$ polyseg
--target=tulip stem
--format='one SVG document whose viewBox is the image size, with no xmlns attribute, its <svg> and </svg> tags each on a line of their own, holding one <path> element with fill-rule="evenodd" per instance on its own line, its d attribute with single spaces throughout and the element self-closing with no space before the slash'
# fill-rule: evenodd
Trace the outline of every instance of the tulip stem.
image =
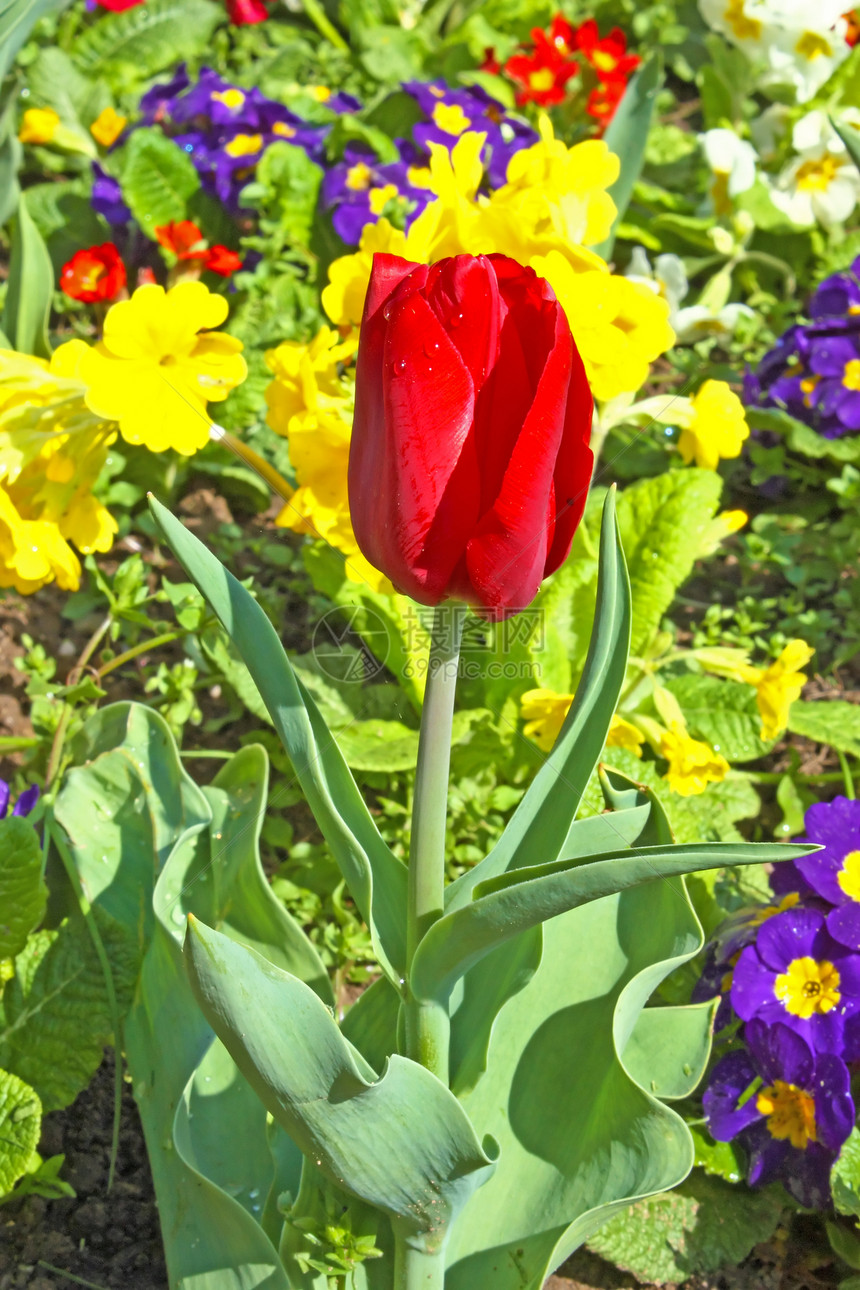
<svg viewBox="0 0 860 1290">
<path fill-rule="evenodd" d="M 452 723 L 459 654 L 465 607 L 448 601 L 435 608 L 420 733 L 413 806 L 408 883 L 407 928 L 407 958 L 409 965 L 423 936 L 443 912 L 448 787 Z M 406 1055 L 428 1068 L 447 1085 L 448 1079 L 449 1018 L 446 1009 L 411 998 L 409 994 L 406 1009 Z"/>
</svg>

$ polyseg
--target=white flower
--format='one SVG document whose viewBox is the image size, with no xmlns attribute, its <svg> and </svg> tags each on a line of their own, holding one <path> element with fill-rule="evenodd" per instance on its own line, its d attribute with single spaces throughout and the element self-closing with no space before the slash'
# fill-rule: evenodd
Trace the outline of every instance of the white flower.
<svg viewBox="0 0 860 1290">
<path fill-rule="evenodd" d="M 739 303 L 729 304 L 718 310 L 714 310 L 704 305 L 695 305 L 679 310 L 670 323 L 676 332 L 676 344 L 691 344 L 706 337 L 713 336 L 722 341 L 730 340 L 737 328 L 739 321 L 745 317 L 754 317 L 755 313 L 750 307 Z"/>
<path fill-rule="evenodd" d="M 732 198 L 752 187 L 755 181 L 757 156 L 753 146 L 740 139 L 731 129 L 711 129 L 699 137 L 706 160 L 715 178 L 710 191 L 715 211 L 719 215 L 728 214 L 732 209 Z"/>
<path fill-rule="evenodd" d="M 682 261 L 678 256 L 669 253 L 658 255 L 652 268 L 644 248 L 636 246 L 632 254 L 628 268 L 624 276 L 630 280 L 646 286 L 668 302 L 673 315 L 688 291 L 688 282 Z"/>
<path fill-rule="evenodd" d="M 797 226 L 809 227 L 818 222 L 826 227 L 844 222 L 851 214 L 860 199 L 860 176 L 842 141 L 833 129 L 822 111 L 812 110 L 797 122 L 792 133 L 792 141 L 799 154 L 796 160 L 783 170 L 771 186 L 772 203 Z M 860 129 L 860 110 L 849 108 L 840 113 L 840 124 Z"/>
</svg>

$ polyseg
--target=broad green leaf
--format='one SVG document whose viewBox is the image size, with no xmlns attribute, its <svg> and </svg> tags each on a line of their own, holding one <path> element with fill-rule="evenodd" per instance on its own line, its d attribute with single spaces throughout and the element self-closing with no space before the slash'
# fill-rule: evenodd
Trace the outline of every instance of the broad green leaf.
<svg viewBox="0 0 860 1290">
<path fill-rule="evenodd" d="M 186 58 L 193 58 L 205 52 L 214 28 L 224 18 L 218 7 L 206 0 L 147 0 L 146 4 L 123 11 L 103 14 L 73 41 L 70 52 L 74 60 L 83 71 L 89 74 L 105 73 L 118 83 L 130 75 L 139 78 L 147 77 Z"/>
<path fill-rule="evenodd" d="M 697 1273 L 712 1272 L 721 1267 L 738 1267 L 755 1245 L 768 1239 L 777 1227 L 783 1212 L 783 1197 L 779 1188 L 752 1190 L 742 1185 L 734 1186 L 696 1170 L 677 1191 L 640 1202 L 605 1225 L 589 1242 L 590 1248 L 645 1281 L 681 1281 Z"/>
<path fill-rule="evenodd" d="M 618 526 L 629 570 L 633 607 L 633 624 L 630 648 L 633 655 L 640 655 L 656 632 L 678 589 L 688 578 L 701 548 L 702 541 L 717 508 L 722 487 L 721 479 L 716 472 L 689 468 L 669 471 L 656 477 L 639 481 L 624 491 L 618 499 Z"/>
<path fill-rule="evenodd" d="M 41 1106 L 38 1096 L 30 1086 L 13 1074 L 0 1068 L 0 1199 L 11 1191 L 16 1181 L 26 1173 L 38 1144 L 41 1128 Z"/>
<path fill-rule="evenodd" d="M 624 679 L 630 630 L 630 594 L 625 563 L 614 515 L 614 491 L 607 493 L 600 542 L 600 568 L 595 625 L 585 666 L 576 694 L 556 742 L 515 811 L 498 843 L 484 860 L 450 886 L 445 896 L 450 911 L 468 901 L 475 886 L 488 878 L 529 865 L 537 853 L 547 860 L 555 860 L 561 852 L 604 742 Z"/>
<path fill-rule="evenodd" d="M 17 351 L 49 359 L 51 351 L 47 330 L 54 284 L 53 270 L 48 252 L 28 210 L 26 194 L 21 191 L 13 223 L 8 282 L 2 318 L 2 329 Z"/>
<path fill-rule="evenodd" d="M 797 700 L 790 706 L 788 726 L 789 730 L 817 742 L 827 744 L 840 751 L 860 757 L 860 705 L 841 700 L 819 701 L 807 701 Z"/>
<path fill-rule="evenodd" d="M 252 182 L 243 193 L 242 205 L 258 208 L 271 222 L 277 221 L 279 230 L 287 240 L 302 248 L 308 245 L 316 213 L 318 193 L 324 172 L 302 148 L 282 140 L 269 145 L 261 157 Z"/>
<path fill-rule="evenodd" d="M 92 208 L 88 183 L 81 178 L 33 185 L 27 188 L 28 209 L 45 242 L 56 276 L 64 265 L 82 247 L 100 244 L 109 235 L 105 223 Z"/>
<path fill-rule="evenodd" d="M 155 128 L 141 127 L 133 132 L 124 150 L 121 175 L 123 197 L 143 231 L 154 240 L 156 227 L 186 218 L 187 202 L 200 186 L 199 176 L 190 158 L 178 145 Z M 139 6 L 117 16 L 127 16 L 147 6 Z"/>
<path fill-rule="evenodd" d="M 103 83 L 95 82 L 81 73 L 67 54 L 56 46 L 41 47 L 34 61 L 27 68 L 28 86 L 36 101 L 56 110 L 65 128 L 72 130 L 80 136 L 82 150 L 95 157 L 96 147 L 88 127 L 102 109 L 110 103 L 110 91 Z"/>
<path fill-rule="evenodd" d="M 14 213 L 19 202 L 20 188 L 17 176 L 22 154 L 22 146 L 17 136 L 16 122 L 17 108 L 16 86 L 11 84 L 4 102 L 0 102 L 0 225 L 4 225 Z"/>
<path fill-rule="evenodd" d="M 13 958 L 24 948 L 29 934 L 40 922 L 44 914 L 47 892 L 42 876 L 42 858 L 40 845 L 35 829 L 25 818 L 10 817 L 0 822 L 0 960 Z"/>
<path fill-rule="evenodd" d="M 660 878 L 671 878 L 702 870 L 734 865 L 775 862 L 807 853 L 807 848 L 774 843 L 768 844 L 650 846 L 616 851 L 599 860 L 587 860 L 580 856 L 538 866 L 516 869 L 482 881 L 474 888 L 472 903 L 450 910 L 427 931 L 414 956 L 410 977 L 411 989 L 418 998 L 445 1003 L 457 979 L 490 950 L 522 932 L 587 903 Z"/>
<path fill-rule="evenodd" d="M 71 0 L 0 0 L 0 81 L 4 78 L 9 70 L 18 51 L 27 39 L 36 22 L 45 14 L 62 11 Z"/>
<path fill-rule="evenodd" d="M 369 926 L 379 961 L 395 984 L 399 982 L 405 954 L 404 934 L 405 920 L 406 870 L 385 845 L 332 735 L 324 726 L 312 698 L 296 679 L 273 626 L 253 597 L 166 509 L 153 499 L 151 505 L 156 521 L 183 567 L 212 607 L 232 639 L 258 687 L 293 764 L 298 779 L 316 819 L 336 859 L 356 904 Z"/>
<path fill-rule="evenodd" d="M 831 1172 L 831 1186 L 835 1209 L 840 1213 L 860 1217 L 860 1130 L 855 1127 L 840 1151 L 839 1159 L 835 1163 Z"/>
<path fill-rule="evenodd" d="M 88 1083 L 101 1063 L 104 1048 L 114 1037 L 102 968 L 83 918 L 77 914 L 64 921 L 57 930 L 42 930 L 31 935 L 24 949 L 14 960 L 15 976 L 5 984 L 0 1000 L 0 1066 L 19 1076 L 36 1090 L 46 1112 L 67 1107 Z M 102 916 L 97 923 L 111 961 L 115 989 L 121 1009 L 128 1007 L 138 967 L 112 920 Z"/>
<path fill-rule="evenodd" d="M 839 1258 L 854 1270 L 860 1269 L 860 1235 L 836 1224 L 831 1222 L 826 1222 L 826 1229 L 830 1245 Z"/>
<path fill-rule="evenodd" d="M 723 1179 L 734 1184 L 741 1182 L 745 1175 L 745 1165 L 742 1156 L 742 1149 L 727 1142 L 715 1142 L 704 1128 L 691 1126 L 691 1134 L 693 1138 L 695 1150 L 695 1165 L 704 1169 L 706 1173 Z"/>
<path fill-rule="evenodd" d="M 623 1051 L 622 1060 L 629 1074 L 641 1086 L 662 1100 L 677 1100 L 689 1096 L 702 1078 L 710 1056 L 713 1018 L 717 1005 L 716 1000 L 687 1006 L 645 1008 L 634 1025 L 633 1033 Z"/>
<path fill-rule="evenodd" d="M 617 206 L 617 213 L 608 237 L 605 241 L 592 249 L 606 260 L 611 258 L 618 227 L 627 209 L 634 187 L 642 168 L 657 95 L 662 81 L 662 66 L 659 54 L 653 54 L 640 68 L 628 84 L 623 97 L 604 135 L 604 140 L 612 152 L 619 156 L 621 163 L 620 175 L 608 191 Z"/>
<path fill-rule="evenodd" d="M 763 757 L 771 750 L 774 742 L 760 739 L 761 721 L 754 687 L 739 682 L 689 673 L 667 681 L 667 687 L 679 701 L 691 734 L 707 743 L 733 765 Z"/>
<path fill-rule="evenodd" d="M 745 411 L 751 429 L 772 431 L 783 437 L 789 448 L 807 457 L 816 458 L 826 458 L 840 462 L 854 462 L 860 460 L 860 440 L 855 436 L 833 439 L 829 439 L 819 434 L 811 427 L 793 418 L 789 414 L 778 408 L 750 408 Z"/>
<path fill-rule="evenodd" d="M 380 1079 L 341 1033 L 330 1012 L 309 988 L 246 948 L 241 947 L 196 920 L 190 921 L 185 953 L 195 994 L 205 1015 L 268 1110 L 309 1158 L 336 1184 L 386 1213 L 414 1247 L 431 1252 L 443 1244 L 448 1226 L 471 1195 L 493 1172 L 492 1142 L 481 1145 L 455 1097 L 426 1068 L 398 1056 L 392 1057 Z"/>
</svg>

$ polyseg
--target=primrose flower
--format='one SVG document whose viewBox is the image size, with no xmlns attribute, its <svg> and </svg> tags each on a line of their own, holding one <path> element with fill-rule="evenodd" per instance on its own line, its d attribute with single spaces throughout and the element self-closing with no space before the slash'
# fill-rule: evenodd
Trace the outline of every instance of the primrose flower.
<svg viewBox="0 0 860 1290">
<path fill-rule="evenodd" d="M 568 94 L 568 82 L 579 72 L 579 65 L 573 55 L 575 48 L 575 31 L 562 15 L 556 15 L 547 33 L 538 27 L 532 30 L 533 49 L 529 51 L 524 47 L 508 59 L 503 68 L 506 75 L 517 84 L 516 101 L 521 105 L 531 102 L 544 106 L 562 103 Z"/>
<path fill-rule="evenodd" d="M 202 267 L 225 277 L 229 276 L 241 267 L 241 258 L 234 252 L 220 244 L 210 246 L 199 227 L 190 220 L 183 221 L 171 221 L 168 225 L 155 227 L 154 231 L 156 239 L 162 247 L 172 253 L 179 261 L 198 262 Z"/>
<path fill-rule="evenodd" d="M 90 127 L 90 131 L 96 141 L 105 147 L 109 147 L 119 138 L 128 122 L 128 118 L 118 113 L 111 105 L 102 110 L 98 117 L 94 120 Z"/>
<path fill-rule="evenodd" d="M 774 662 L 766 670 L 742 665 L 737 671 L 738 678 L 757 688 L 757 704 L 762 721 L 761 736 L 763 740 L 775 739 L 787 728 L 789 712 L 792 703 L 798 698 L 808 678 L 800 669 L 808 663 L 815 651 L 801 639 L 795 639 L 788 643 Z"/>
<path fill-rule="evenodd" d="M 843 0 L 824 0 L 812 7 L 807 0 L 699 0 L 700 11 L 707 24 L 722 34 L 757 64 L 764 64 L 766 69 L 760 80 L 761 88 L 786 87 L 793 89 L 797 102 L 805 102 L 812 98 L 850 51 L 845 39 L 848 26 L 841 12 Z"/>
<path fill-rule="evenodd" d="M 682 428 L 678 448 L 686 464 L 695 461 L 697 466 L 715 471 L 721 458 L 737 458 L 749 433 L 742 402 L 724 381 L 708 380 L 690 400 L 675 400 L 667 409 L 667 415 Z"/>
<path fill-rule="evenodd" d="M 733 199 L 753 186 L 756 176 L 757 155 L 752 145 L 738 137 L 733 130 L 721 128 L 709 130 L 700 136 L 700 141 L 707 163 L 713 174 L 710 195 L 716 215 L 730 214 L 734 207 Z"/>
<path fill-rule="evenodd" d="M 413 126 L 413 138 L 426 157 L 434 144 L 450 151 L 466 132 L 484 135 L 480 159 L 486 169 L 486 177 L 491 190 L 504 186 L 510 161 L 521 149 L 533 146 L 538 136 L 529 124 L 507 110 L 504 105 L 477 85 L 453 89 L 440 79 L 432 82 L 404 81 L 403 88 L 415 100 L 427 119 Z"/>
<path fill-rule="evenodd" d="M 793 146 L 799 155 L 772 183 L 770 191 L 772 203 L 799 227 L 811 227 L 818 221 L 825 227 L 843 223 L 852 213 L 860 197 L 860 175 L 841 138 L 832 128 L 824 112 L 816 110 L 807 114 L 797 122 L 792 133 Z M 860 120 L 860 110 L 847 108 L 841 114 L 841 124 L 856 129 Z"/>
<path fill-rule="evenodd" d="M 324 177 L 321 189 L 321 205 L 333 211 L 332 220 L 335 231 L 347 245 L 358 245 L 365 226 L 376 221 L 392 202 L 400 209 L 407 225 L 421 212 L 434 195 L 429 191 L 430 172 L 423 157 L 415 147 L 401 141 L 400 148 L 401 159 L 396 162 L 381 164 L 368 146 L 361 144 L 347 146 L 342 161 L 330 166 Z"/>
<path fill-rule="evenodd" d="M 780 1021 L 801 1035 L 814 1051 L 837 1053 L 852 1061 L 860 1055 L 860 959 L 829 935 L 824 913 L 799 905 L 764 922 L 754 944 L 743 949 L 734 971 L 731 990 L 731 1005 L 744 1022 L 757 1018 L 770 1025 Z"/>
<path fill-rule="evenodd" d="M 668 761 L 668 769 L 663 777 L 673 791 L 682 796 L 698 795 L 706 790 L 708 783 L 719 783 L 725 778 L 730 768 L 729 764 L 721 754 L 715 751 L 706 743 L 693 739 L 678 722 L 672 722 L 670 728 L 662 733 L 658 747 L 659 755 Z"/>
<path fill-rule="evenodd" d="M 813 804 L 805 814 L 805 837 L 801 840 L 819 844 L 822 850 L 775 867 L 771 882 L 781 890 L 793 885 L 805 895 L 825 902 L 832 907 L 826 914 L 827 930 L 836 941 L 855 952 L 860 952 L 860 802 L 837 795 L 831 802 Z"/>
<path fill-rule="evenodd" d="M 848 1070 L 840 1057 L 831 1053 L 816 1053 L 804 1038 L 782 1022 L 769 1026 L 755 1019 L 744 1028 L 745 1049 L 730 1052 L 715 1066 L 702 1102 L 710 1134 L 718 1141 L 738 1140 L 749 1155 L 749 1183 L 755 1187 L 779 1180 L 803 1207 L 826 1210 L 830 1204 L 829 1172 L 853 1126 L 855 1115 Z"/>
<path fill-rule="evenodd" d="M 643 246 L 636 246 L 633 250 L 628 267 L 624 275 L 629 280 L 646 286 L 656 294 L 666 300 L 670 307 L 670 319 L 674 327 L 674 321 L 678 308 L 688 292 L 688 280 L 681 258 L 673 254 L 667 253 L 656 256 L 653 267 Z"/>
<path fill-rule="evenodd" d="M 223 401 L 248 373 L 245 361 L 241 356 L 242 342 L 231 336 L 210 330 L 226 320 L 228 303 L 197 281 L 182 281 L 167 292 L 157 285 L 138 287 L 131 299 L 114 305 L 106 316 L 102 340 L 82 360 L 81 373 L 87 387 L 86 405 L 100 416 L 116 421 L 126 442 L 143 444 L 152 452 L 162 452 L 172 448 L 184 455 L 192 455 L 208 442 L 210 421 L 205 406 L 210 401 Z"/>
<path fill-rule="evenodd" d="M 52 142 L 60 124 L 60 117 L 52 108 L 31 108 L 24 113 L 18 135 L 20 142 L 32 144 L 46 144 Z"/>
<path fill-rule="evenodd" d="M 59 284 L 64 293 L 71 298 L 87 303 L 113 301 L 126 285 L 126 271 L 118 250 L 112 242 L 104 244 L 77 251 L 61 270 Z"/>
<path fill-rule="evenodd" d="M 526 722 L 523 733 L 534 741 L 543 751 L 548 752 L 552 749 L 574 697 L 574 694 L 564 694 L 541 688 L 525 691 L 520 698 L 521 717 Z M 635 725 L 614 713 L 606 740 L 606 747 L 623 747 L 641 759 L 644 736 Z"/>
<path fill-rule="evenodd" d="M 120 183 L 107 173 L 97 162 L 93 160 L 92 165 L 93 183 L 90 200 L 95 212 L 100 215 L 113 227 L 123 226 L 131 220 L 131 212 L 123 200 Z"/>
<path fill-rule="evenodd" d="M 25 817 L 34 809 L 39 797 L 39 789 L 37 785 L 32 785 L 18 796 L 12 811 L 12 816 Z M 0 778 L 0 820 L 6 819 L 11 796 L 11 790 L 9 784 L 4 780 Z"/>
</svg>

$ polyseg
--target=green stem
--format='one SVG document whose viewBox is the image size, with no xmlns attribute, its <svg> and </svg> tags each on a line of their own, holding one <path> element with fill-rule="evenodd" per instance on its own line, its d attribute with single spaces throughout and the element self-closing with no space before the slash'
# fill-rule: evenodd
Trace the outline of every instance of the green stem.
<svg viewBox="0 0 860 1290">
<path fill-rule="evenodd" d="M 177 629 L 148 638 L 109 661 L 98 670 L 97 675 L 99 680 L 131 660 L 169 643 L 183 638 L 189 634 L 188 629 Z"/>
<path fill-rule="evenodd" d="M 302 7 L 307 16 L 324 38 L 328 40 L 331 45 L 343 53 L 349 53 L 349 46 L 329 20 L 322 7 L 316 0 L 302 0 Z"/>
<path fill-rule="evenodd" d="M 435 607 L 426 687 L 421 720 L 410 846 L 407 919 L 407 961 L 409 965 L 424 934 L 442 914 L 445 873 L 445 848 L 451 733 L 459 653 L 465 607 L 450 601 Z M 406 1007 L 406 1055 L 429 1069 L 447 1085 L 450 1020 L 445 1009 L 413 999 L 409 994 Z"/>
<path fill-rule="evenodd" d="M 394 1290 L 443 1290 L 445 1274 L 444 1255 L 442 1251 L 431 1254 L 410 1247 L 396 1235 L 394 1277 Z"/>
<path fill-rule="evenodd" d="M 843 751 L 836 749 L 837 755 L 840 765 L 845 787 L 846 796 L 852 800 L 856 797 L 853 778 L 846 756 Z"/>
<path fill-rule="evenodd" d="M 210 439 L 214 442 L 221 443 L 245 464 L 251 467 L 268 484 L 271 489 L 285 501 L 290 502 L 296 491 L 274 467 L 258 453 L 219 425 L 212 423 L 210 427 Z"/>
<path fill-rule="evenodd" d="M 60 768 L 64 743 L 73 710 L 73 704 L 65 702 L 52 743 L 45 778 L 45 791 L 49 792 Z M 86 643 L 77 663 L 68 675 L 66 683 L 71 686 L 76 685 L 90 659 L 112 624 L 112 617 L 109 613 L 102 621 Z"/>
</svg>

